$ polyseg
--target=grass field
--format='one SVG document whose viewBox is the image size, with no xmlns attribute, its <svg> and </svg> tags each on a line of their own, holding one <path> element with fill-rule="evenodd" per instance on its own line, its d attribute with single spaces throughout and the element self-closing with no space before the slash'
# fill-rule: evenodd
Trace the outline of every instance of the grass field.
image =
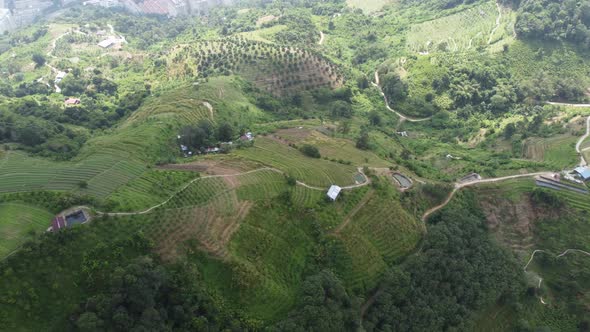
<svg viewBox="0 0 590 332">
<path fill-rule="evenodd" d="M 26 240 L 27 236 L 44 231 L 48 228 L 54 215 L 45 210 L 28 205 L 17 203 L 0 203 L 0 258 L 4 258 L 8 254 L 14 250 Z"/>
</svg>

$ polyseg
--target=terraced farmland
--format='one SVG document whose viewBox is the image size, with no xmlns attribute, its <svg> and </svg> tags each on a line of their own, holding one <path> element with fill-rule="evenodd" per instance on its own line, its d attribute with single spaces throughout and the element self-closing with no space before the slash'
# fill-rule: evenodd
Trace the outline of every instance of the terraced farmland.
<svg viewBox="0 0 590 332">
<path fill-rule="evenodd" d="M 578 138 L 570 135 L 562 135 L 549 138 L 532 138 L 525 141 L 523 145 L 523 153 L 524 157 L 537 161 L 541 161 L 547 163 L 556 170 L 559 170 L 575 166 L 580 161 L 575 150 L 575 144 Z"/>
<path fill-rule="evenodd" d="M 391 164 L 382 159 L 374 153 L 370 151 L 366 151 L 356 148 L 353 141 L 347 139 L 330 137 L 322 133 L 315 130 L 292 128 L 291 129 L 281 130 L 277 131 L 274 135 L 287 142 L 297 144 L 309 144 L 315 146 L 319 149 L 322 156 L 330 159 L 351 162 L 352 165 L 359 166 L 386 167 Z"/>
<path fill-rule="evenodd" d="M 24 242 L 30 232 L 36 233 L 45 231 L 50 224 L 53 214 L 45 210 L 28 205 L 19 203 L 0 203 L 0 258 L 4 257 L 14 250 Z"/>
<path fill-rule="evenodd" d="M 499 40 L 507 37 L 511 37 L 513 22 L 513 16 L 510 10 L 506 8 L 502 8 L 503 12 L 499 27 L 496 28 L 496 21 L 498 17 L 498 10 L 494 1 L 489 1 L 479 6 L 471 8 L 455 14 L 430 21 L 425 22 L 412 26 L 407 37 L 407 47 L 414 52 L 432 52 L 436 50 L 451 51 L 451 52 L 464 51 L 470 49 L 474 49 L 479 46 L 486 46 Z"/>
<path fill-rule="evenodd" d="M 333 184 L 343 186 L 355 184 L 354 180 L 354 176 L 357 172 L 356 167 L 323 160 L 306 157 L 298 150 L 266 137 L 260 137 L 256 139 L 254 147 L 235 151 L 234 153 L 239 156 L 279 169 L 301 181 L 309 185 L 321 187 L 328 187 Z"/>
<path fill-rule="evenodd" d="M 140 175 L 146 169 L 141 163 L 131 160 L 122 160 L 116 156 L 105 154 L 97 154 L 78 162 L 59 163 L 43 159 L 29 157 L 19 152 L 10 152 L 3 155 L 0 160 L 0 193 L 21 192 L 26 192 L 42 190 L 61 191 L 78 190 L 81 182 L 86 182 L 88 187 L 80 190 L 85 193 L 103 198 L 123 184 Z"/>
<path fill-rule="evenodd" d="M 351 260 L 351 267 L 341 272 L 349 285 L 354 288 L 361 289 L 365 291 L 374 287 L 378 279 L 386 270 L 387 266 L 414 249 L 424 231 L 424 225 L 405 211 L 395 199 L 385 193 L 376 193 L 370 197 L 367 202 L 361 201 L 360 209 L 350 216 L 350 221 L 338 236 L 343 241 L 343 248 Z"/>
</svg>

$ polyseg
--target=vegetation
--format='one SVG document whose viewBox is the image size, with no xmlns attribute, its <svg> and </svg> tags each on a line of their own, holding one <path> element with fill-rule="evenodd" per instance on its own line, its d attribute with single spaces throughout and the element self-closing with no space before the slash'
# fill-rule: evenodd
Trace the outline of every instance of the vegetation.
<svg viewBox="0 0 590 332">
<path fill-rule="evenodd" d="M 584 1 L 388 0 L 275 1 L 249 0 L 208 9 L 206 18 L 129 15 L 125 10 L 72 5 L 60 15 L 0 36 L 0 275 L 0 330 L 127 331 L 151 330 L 392 331 L 587 330 L 589 277 L 586 256 L 571 248 L 589 252 L 587 218 L 590 202 L 585 194 L 537 187 L 531 173 L 570 170 L 581 162 L 575 145 L 585 133 L 589 108 L 551 105 L 546 102 L 587 103 L 590 72 L 588 56 L 588 6 Z M 45 232 L 56 214 L 85 205 L 92 221 L 56 232 Z M 529 174 L 529 178 L 462 184 L 461 179 L 473 172 L 486 179 Z M 334 202 L 325 196 L 331 185 L 344 187 Z M 111 35 L 116 40 L 108 49 L 97 45 Z M 401 188 L 393 175 L 406 177 L 411 185 Z"/>
</svg>

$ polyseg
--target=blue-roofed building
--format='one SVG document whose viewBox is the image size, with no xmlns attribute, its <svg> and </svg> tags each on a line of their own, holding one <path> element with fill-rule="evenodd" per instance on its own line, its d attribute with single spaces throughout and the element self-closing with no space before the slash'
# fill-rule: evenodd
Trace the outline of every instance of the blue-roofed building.
<svg viewBox="0 0 590 332">
<path fill-rule="evenodd" d="M 582 180 L 586 181 L 590 180 L 590 168 L 586 167 L 579 167 L 574 170 L 575 174 L 576 172 L 582 179 Z"/>
</svg>

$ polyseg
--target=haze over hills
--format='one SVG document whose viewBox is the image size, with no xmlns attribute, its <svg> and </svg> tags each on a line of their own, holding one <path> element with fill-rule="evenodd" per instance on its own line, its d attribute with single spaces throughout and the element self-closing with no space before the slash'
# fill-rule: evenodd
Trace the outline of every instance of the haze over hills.
<svg viewBox="0 0 590 332">
<path fill-rule="evenodd" d="M 576 0 L 374 0 L 106 1 L 11 1 L 1 1 L 3 32 L 0 39 L 0 331 L 588 331 L 590 324 L 590 188 L 590 3 Z"/>
<path fill-rule="evenodd" d="M 144 0 L 140 1 L 132 0 L 62 0 L 58 1 L 48 0 L 2 0 L 0 3 L 0 33 L 4 33 L 4 31 L 11 31 L 17 28 L 24 27 L 52 12 L 65 7 L 70 7 L 77 4 L 81 4 L 91 6 L 99 6 L 107 8 L 123 8 L 131 13 L 149 15 L 164 15 L 169 17 L 173 17 L 187 15 L 198 15 L 207 13 L 213 8 L 232 4 L 233 0 Z"/>
</svg>

